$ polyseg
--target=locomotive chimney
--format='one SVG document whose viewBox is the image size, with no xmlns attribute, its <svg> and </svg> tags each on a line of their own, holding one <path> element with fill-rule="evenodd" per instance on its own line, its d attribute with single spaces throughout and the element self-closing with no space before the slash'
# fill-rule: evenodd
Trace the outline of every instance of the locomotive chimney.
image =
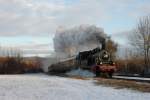
<svg viewBox="0 0 150 100">
<path fill-rule="evenodd" d="M 103 38 L 101 42 L 102 44 L 102 50 L 105 50 L 106 46 L 106 40 Z"/>
<path fill-rule="evenodd" d="M 101 50 L 105 50 L 106 44 L 106 39 L 103 37 L 97 37 L 97 39 L 99 43 L 101 46 Z"/>
</svg>

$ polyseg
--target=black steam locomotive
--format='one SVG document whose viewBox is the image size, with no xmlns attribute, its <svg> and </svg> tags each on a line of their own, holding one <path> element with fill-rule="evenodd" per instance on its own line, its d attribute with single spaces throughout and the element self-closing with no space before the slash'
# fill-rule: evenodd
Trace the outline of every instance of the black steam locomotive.
<svg viewBox="0 0 150 100">
<path fill-rule="evenodd" d="M 102 48 L 98 47 L 92 50 L 81 52 L 79 52 L 79 53 L 76 58 L 76 59 L 78 66 L 79 66 L 84 69 L 90 69 L 97 75 L 95 76 L 99 76 L 101 72 L 102 73 L 106 73 L 110 76 L 108 77 L 112 77 L 112 74 L 116 71 L 116 67 L 114 62 L 113 61 L 111 57 L 111 54 L 107 51 L 105 49 L 105 44 L 106 43 L 102 44 Z"/>
</svg>

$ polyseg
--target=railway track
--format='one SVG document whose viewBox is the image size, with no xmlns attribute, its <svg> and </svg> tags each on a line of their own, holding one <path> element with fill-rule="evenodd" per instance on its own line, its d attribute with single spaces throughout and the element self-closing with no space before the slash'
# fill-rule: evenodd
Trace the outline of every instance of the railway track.
<svg viewBox="0 0 150 100">
<path fill-rule="evenodd" d="M 150 78 L 146 78 L 138 77 L 133 77 L 119 76 L 113 76 L 112 79 L 123 80 L 133 81 L 140 82 L 150 83 Z"/>
</svg>

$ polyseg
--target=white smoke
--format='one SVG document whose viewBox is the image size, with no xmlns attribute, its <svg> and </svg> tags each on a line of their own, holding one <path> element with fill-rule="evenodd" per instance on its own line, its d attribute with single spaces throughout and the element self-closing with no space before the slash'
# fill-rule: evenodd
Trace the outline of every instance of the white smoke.
<svg viewBox="0 0 150 100">
<path fill-rule="evenodd" d="M 73 29 L 65 29 L 61 28 L 57 29 L 54 39 L 54 44 L 55 52 L 60 56 L 71 56 L 75 55 L 79 52 L 81 51 L 90 50 L 97 47 L 98 46 L 100 46 L 99 39 L 102 39 L 106 37 L 106 34 L 105 34 L 103 29 L 95 26 L 93 25 L 80 25 L 82 26 L 71 28 Z"/>
<path fill-rule="evenodd" d="M 44 72 L 48 72 L 48 67 L 52 66 L 51 65 L 59 62 L 57 58 L 53 57 L 48 57 L 46 58 L 42 58 L 41 60 L 42 66 L 41 66 Z"/>
</svg>

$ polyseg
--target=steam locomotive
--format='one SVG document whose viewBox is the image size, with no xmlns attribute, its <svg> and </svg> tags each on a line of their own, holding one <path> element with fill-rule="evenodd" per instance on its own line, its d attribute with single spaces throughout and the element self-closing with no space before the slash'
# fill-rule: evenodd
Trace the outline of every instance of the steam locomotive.
<svg viewBox="0 0 150 100">
<path fill-rule="evenodd" d="M 101 41 L 99 42 L 103 44 L 102 45 L 101 47 L 98 47 L 92 50 L 80 52 L 76 55 L 76 57 L 69 58 L 59 62 L 60 63 L 52 64 L 48 69 L 48 73 L 53 74 L 64 73 L 69 71 L 73 69 L 79 68 L 83 69 L 87 69 L 91 71 L 97 75 L 95 76 L 100 76 L 102 72 L 103 73 L 109 74 L 106 76 L 112 77 L 112 74 L 116 71 L 116 67 L 114 62 L 113 61 L 111 57 L 111 55 L 105 48 L 105 40 L 100 39 Z"/>
<path fill-rule="evenodd" d="M 111 57 L 111 55 L 105 48 L 105 44 L 106 43 L 102 44 L 102 48 L 98 47 L 92 50 L 81 52 L 79 52 L 79 53 L 76 58 L 76 59 L 78 66 L 79 66 L 84 69 L 89 69 L 94 73 L 95 73 L 97 77 L 101 75 L 102 73 L 106 73 L 108 77 L 109 76 L 111 78 L 113 74 L 116 70 L 116 66 L 114 62 Z"/>
</svg>

